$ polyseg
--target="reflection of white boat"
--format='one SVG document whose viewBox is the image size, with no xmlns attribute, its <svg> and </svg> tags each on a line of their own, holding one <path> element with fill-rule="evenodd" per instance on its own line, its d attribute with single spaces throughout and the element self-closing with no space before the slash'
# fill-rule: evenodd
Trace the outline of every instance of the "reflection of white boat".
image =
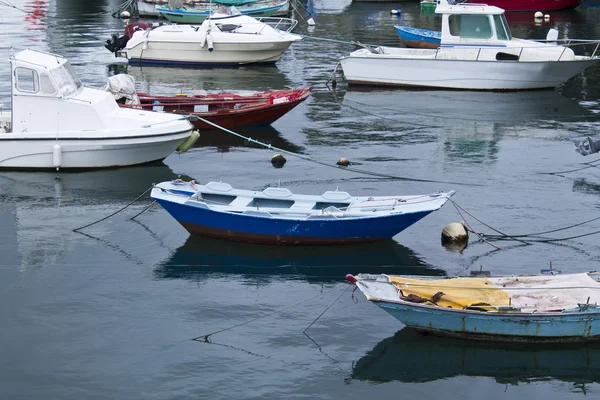
<svg viewBox="0 0 600 400">
<path fill-rule="evenodd" d="M 38 169 L 71 168 L 95 168 L 131 165 L 163 159 L 173 152 L 191 133 L 192 127 L 188 121 L 168 115 L 138 110 L 120 108 L 111 94 L 103 90 L 84 87 L 67 60 L 56 55 L 29 50 L 24 50 L 11 57 L 12 73 L 12 112 L 3 112 L 0 116 L 0 168 L 29 168 Z"/>
<path fill-rule="evenodd" d="M 199 66 L 237 65 L 258 63 L 262 64 L 275 63 L 293 42 L 300 40 L 301 36 L 290 33 L 298 21 L 284 18 L 267 19 L 260 20 L 233 12 L 233 14 L 214 14 L 199 26 L 187 25 L 163 25 L 152 28 L 135 30 L 121 50 L 122 38 L 114 39 L 105 46 L 120 56 L 126 57 L 131 64 L 150 65 Z"/>
<path fill-rule="evenodd" d="M 355 51 L 340 60 L 345 79 L 351 84 L 410 86 L 482 90 L 512 90 L 546 88 L 555 87 L 579 73 L 596 62 L 595 52 L 590 56 L 577 56 L 566 44 L 593 44 L 597 48 L 599 41 L 570 40 L 563 45 L 558 42 L 556 29 L 550 31 L 546 42 L 518 39 L 512 37 L 502 9 L 480 4 L 449 5 L 445 0 L 440 0 L 435 12 L 442 15 L 441 46 L 437 49 L 414 49 L 389 47 L 363 48 Z"/>
</svg>

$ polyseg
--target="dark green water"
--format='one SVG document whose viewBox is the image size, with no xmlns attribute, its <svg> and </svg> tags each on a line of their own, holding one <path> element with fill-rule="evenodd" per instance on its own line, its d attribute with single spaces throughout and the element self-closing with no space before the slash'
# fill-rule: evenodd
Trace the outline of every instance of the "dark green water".
<svg viewBox="0 0 600 400">
<path fill-rule="evenodd" d="M 261 188 L 279 183 L 297 192 L 317 193 L 337 188 L 358 194 L 426 193 L 455 188 L 456 202 L 494 228 L 513 234 L 550 230 L 596 217 L 600 206 L 600 175 L 596 167 L 551 176 L 543 173 L 576 170 L 599 157 L 577 155 L 573 142 L 597 134 L 600 89 L 598 65 L 557 90 L 520 93 L 484 93 L 437 91 L 350 91 L 339 77 L 335 93 L 326 86 L 338 59 L 355 48 L 348 44 L 307 39 L 292 46 L 274 67 L 208 70 L 188 70 L 128 67 L 103 48 L 104 39 L 123 29 L 123 22 L 110 16 L 118 1 L 11 1 L 21 10 L 40 10 L 34 15 L 0 4 L 1 59 L 6 60 L 14 50 L 30 47 L 68 56 L 86 85 L 101 86 L 116 71 L 134 75 L 140 90 L 158 94 L 212 90 L 241 91 L 314 85 L 312 97 L 269 128 L 242 131 L 251 137 L 334 164 L 342 156 L 359 163 L 362 169 L 440 183 L 378 179 L 289 157 L 284 169 L 273 169 L 268 159 L 275 153 L 220 132 L 206 133 L 191 151 L 150 166 L 74 174 L 0 172 L 0 399 L 204 398 L 211 399 L 307 398 L 340 399 L 456 398 L 465 399 L 562 399 L 599 396 L 598 349 L 593 347 L 557 348 L 492 346 L 422 337 L 401 330 L 402 325 L 358 294 L 355 302 L 349 290 L 334 302 L 345 289 L 344 274 L 363 272 L 439 275 L 463 274 L 481 267 L 496 274 L 537 273 L 551 262 L 565 273 L 600 269 L 599 236 L 589 236 L 552 245 L 517 246 L 509 242 L 498 243 L 502 250 L 474 241 L 460 254 L 442 248 L 439 234 L 446 223 L 463 219 L 450 204 L 384 244 L 323 248 L 287 248 L 247 245 L 191 237 L 159 207 L 152 208 L 133 221 L 128 220 L 150 203 L 147 198 L 115 217 L 75 234 L 72 229 L 99 219 L 126 205 L 154 183 L 181 176 L 203 182 L 222 179 L 236 187 Z M 434 16 L 421 14 L 418 3 L 353 4 L 348 0 L 312 1 L 317 24 L 311 33 L 301 19 L 296 32 L 322 38 L 378 44 L 396 45 L 394 22 L 434 29 L 440 23 Z M 515 37 L 543 38 L 551 26 L 572 38 L 600 38 L 598 3 L 585 3 L 574 11 L 551 13 L 551 21 L 536 27 L 529 13 L 508 15 Z M 189 339 L 236 325 L 314 296 L 318 297 L 285 311 L 212 336 L 212 344 L 195 342 Z M 0 101 L 9 109 L 10 73 L 8 62 L 1 63 Z M 554 235 L 563 238 L 600 230 L 598 221 Z M 494 233 L 468 217 L 476 230 Z M 303 335 L 303 331 L 333 302 L 331 307 Z M 400 20 L 388 10 L 402 7 Z"/>
</svg>

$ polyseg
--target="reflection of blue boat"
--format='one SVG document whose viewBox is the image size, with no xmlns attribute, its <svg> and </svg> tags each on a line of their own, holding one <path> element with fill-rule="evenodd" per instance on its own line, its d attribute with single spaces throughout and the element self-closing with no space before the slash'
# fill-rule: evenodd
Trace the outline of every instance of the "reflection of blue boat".
<svg viewBox="0 0 600 400">
<path fill-rule="evenodd" d="M 383 241 L 392 237 L 443 206 L 455 192 L 410 196 L 374 196 L 356 197 L 342 191 L 328 191 L 320 195 L 306 195 L 294 194 L 286 188 L 270 187 L 262 191 L 256 191 L 235 189 L 225 182 L 210 182 L 204 186 L 192 182 L 173 181 L 159 183 L 152 188 L 151 197 L 160 204 L 185 228 L 192 234 L 245 242 L 294 245 L 325 245 Z"/>
<path fill-rule="evenodd" d="M 441 42 L 441 32 L 430 30 L 398 25 L 394 25 L 395 30 L 401 41 L 406 47 L 421 48 L 432 48 L 434 49 L 439 47 Z"/>
<path fill-rule="evenodd" d="M 337 283 L 348 271 L 358 273 L 366 268 L 382 273 L 396 273 L 400 274 L 445 276 L 445 271 L 427 266 L 412 250 L 392 241 L 352 246 L 318 246 L 312 247 L 280 246 L 240 243 L 190 235 L 184 244 L 173 252 L 169 258 L 157 266 L 153 274 L 160 279 L 177 279 L 200 280 L 215 276 L 232 275 L 239 275 L 244 279 L 253 279 L 259 281 L 268 281 L 279 278 L 304 280 L 313 283 Z"/>
<path fill-rule="evenodd" d="M 552 379 L 575 383 L 600 382 L 600 345 L 574 346 L 539 345 L 529 344 L 496 344 L 492 346 L 486 343 L 459 340 L 421 335 L 413 330 L 403 329 L 395 335 L 380 342 L 371 350 L 353 364 L 351 378 L 373 382 L 427 382 L 459 376 L 484 377 L 494 378 L 498 383 L 516 385 L 523 382 L 532 382 Z"/>
<path fill-rule="evenodd" d="M 361 274 L 355 277 L 348 276 L 349 280 L 355 283 L 365 296 L 408 327 L 429 333 L 470 339 L 515 342 L 532 341 L 561 342 L 583 342 L 600 340 L 600 273 L 591 272 L 574 274 L 533 276 L 515 276 L 480 278 L 469 277 L 445 279 L 419 279 L 403 276 Z"/>
</svg>

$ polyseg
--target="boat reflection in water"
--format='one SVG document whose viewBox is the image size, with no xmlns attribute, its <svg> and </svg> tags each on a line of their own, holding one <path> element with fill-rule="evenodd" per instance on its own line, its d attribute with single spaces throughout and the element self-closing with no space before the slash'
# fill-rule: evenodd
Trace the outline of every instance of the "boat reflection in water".
<svg viewBox="0 0 600 400">
<path fill-rule="evenodd" d="M 206 237 L 190 236 L 183 246 L 179 248 L 164 262 L 157 266 L 155 273 L 156 277 L 162 279 L 178 279 L 201 280 L 216 275 L 236 274 L 262 281 L 268 281 L 278 278 L 305 280 L 312 283 L 341 282 L 346 274 L 367 271 L 378 273 L 444 276 L 444 270 L 431 268 L 418 258 L 413 251 L 393 241 L 352 246 L 278 246 L 240 243 Z"/>
<path fill-rule="evenodd" d="M 353 365 L 351 378 L 374 382 L 427 382 L 459 376 L 490 377 L 503 384 L 518 384 L 552 379 L 579 384 L 583 383 L 600 382 L 600 345 L 575 346 L 571 345 L 559 346 L 527 344 L 494 344 L 445 338 L 420 334 L 411 329 L 403 329 L 393 336 L 382 341 Z"/>
<path fill-rule="evenodd" d="M 217 91 L 246 93 L 252 91 L 278 90 L 295 86 L 276 66 L 247 66 L 235 68 L 208 68 L 196 69 L 129 66 L 125 64 L 110 64 L 108 68 L 108 76 L 123 73 L 129 74 L 135 78 L 137 90 L 145 92 L 151 95 L 174 95 L 178 93 L 185 93 L 189 95 L 206 93 L 202 91 Z"/>
<path fill-rule="evenodd" d="M 218 129 L 213 130 L 203 130 L 193 147 L 216 147 L 221 152 L 227 152 L 233 147 L 265 148 L 261 145 Z M 288 141 L 281 136 L 279 131 L 270 126 L 264 126 L 252 128 L 238 128 L 233 131 L 241 135 L 263 143 L 268 144 L 276 148 L 295 153 L 304 153 L 304 148 Z"/>
</svg>

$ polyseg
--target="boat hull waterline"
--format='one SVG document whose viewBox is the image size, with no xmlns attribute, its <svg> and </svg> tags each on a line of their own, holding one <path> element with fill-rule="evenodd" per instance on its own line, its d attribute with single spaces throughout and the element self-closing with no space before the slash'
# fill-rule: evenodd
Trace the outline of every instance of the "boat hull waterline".
<svg viewBox="0 0 600 400">
<path fill-rule="evenodd" d="M 478 61 L 456 60 L 426 59 L 404 59 L 391 57 L 372 59 L 366 53 L 364 57 L 357 56 L 350 58 L 342 58 L 341 63 L 346 81 L 350 84 L 362 85 L 400 86 L 476 90 L 520 90 L 554 88 L 594 64 L 597 60 L 527 62 L 503 61 Z"/>
<path fill-rule="evenodd" d="M 127 138 L 101 137 L 93 138 L 89 137 L 67 138 L 56 139 L 56 138 L 41 139 L 1 138 L 0 143 L 0 169 L 55 169 L 54 161 L 55 146 L 59 144 L 61 152 L 61 170 L 70 169 L 109 168 L 141 164 L 164 159 L 177 147 L 190 136 L 190 130 L 187 131 Z"/>
</svg>

